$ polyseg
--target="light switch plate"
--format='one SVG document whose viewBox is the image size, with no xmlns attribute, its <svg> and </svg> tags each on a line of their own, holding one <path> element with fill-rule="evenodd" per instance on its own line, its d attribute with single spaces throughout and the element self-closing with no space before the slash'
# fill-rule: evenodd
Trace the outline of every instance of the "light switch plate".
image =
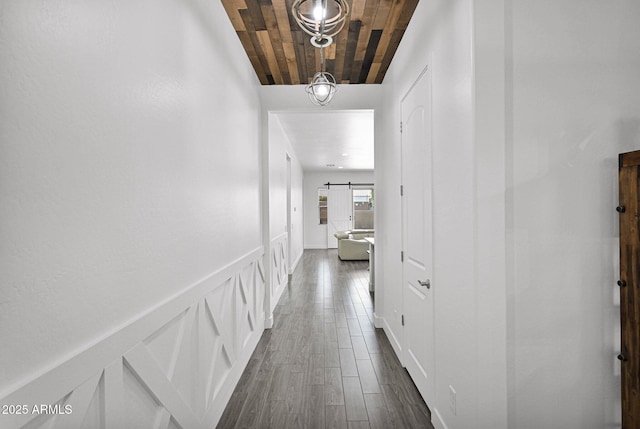
<svg viewBox="0 0 640 429">
<path fill-rule="evenodd" d="M 454 389 L 451 385 L 449 385 L 450 403 L 449 402 L 451 412 L 454 416 L 457 415 L 456 393 Z"/>
</svg>

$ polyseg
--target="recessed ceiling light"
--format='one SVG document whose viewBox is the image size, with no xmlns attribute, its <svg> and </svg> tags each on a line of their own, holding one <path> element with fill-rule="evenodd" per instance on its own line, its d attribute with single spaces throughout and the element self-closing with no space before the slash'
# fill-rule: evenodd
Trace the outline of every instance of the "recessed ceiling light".
<svg viewBox="0 0 640 429">
<path fill-rule="evenodd" d="M 342 169 L 343 169 L 343 166 L 340 166 L 337 168 Z"/>
<path fill-rule="evenodd" d="M 343 158 L 344 157 L 349 156 L 349 154 L 347 153 L 342 153 Z"/>
</svg>

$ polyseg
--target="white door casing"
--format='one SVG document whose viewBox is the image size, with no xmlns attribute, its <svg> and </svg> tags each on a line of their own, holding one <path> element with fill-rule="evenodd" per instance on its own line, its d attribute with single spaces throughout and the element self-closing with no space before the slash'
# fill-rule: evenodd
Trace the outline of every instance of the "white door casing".
<svg viewBox="0 0 640 429">
<path fill-rule="evenodd" d="M 402 179 L 403 193 L 402 200 L 403 260 L 403 313 L 404 317 L 403 348 L 403 362 L 427 404 L 433 407 L 435 396 L 434 361 L 435 331 L 432 245 L 432 186 L 431 123 L 431 71 L 427 66 L 401 102 L 402 124 L 401 146 L 402 158 Z"/>
<path fill-rule="evenodd" d="M 328 189 L 327 200 L 327 239 L 328 249 L 337 248 L 337 240 L 334 236 L 334 232 L 342 230 L 348 230 L 352 228 L 353 204 L 352 189 L 345 187 L 334 187 Z"/>
<path fill-rule="evenodd" d="M 292 253 L 292 227 L 293 229 L 292 220 L 292 181 L 291 156 L 286 152 L 286 212 L 287 226 L 286 224 L 287 240 L 288 245 L 286 257 L 287 257 L 286 265 L 288 274 L 292 274 L 292 266 L 293 262 Z"/>
</svg>

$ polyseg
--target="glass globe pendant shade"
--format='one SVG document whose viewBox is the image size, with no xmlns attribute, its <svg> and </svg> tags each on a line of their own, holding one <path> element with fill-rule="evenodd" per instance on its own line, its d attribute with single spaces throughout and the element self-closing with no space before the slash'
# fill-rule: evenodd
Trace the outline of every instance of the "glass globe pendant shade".
<svg viewBox="0 0 640 429">
<path fill-rule="evenodd" d="M 292 6 L 292 14 L 294 18 L 303 31 L 312 36 L 312 41 L 316 39 L 316 45 L 327 46 L 331 43 L 332 39 L 343 27 L 345 23 L 345 19 L 349 11 L 349 3 L 345 0 L 295 0 Z"/>
<path fill-rule="evenodd" d="M 325 106 L 329 104 L 335 94 L 337 88 L 334 77 L 330 73 L 324 72 L 319 72 L 314 75 L 311 83 L 306 87 L 306 91 L 311 101 L 316 105 Z"/>
</svg>

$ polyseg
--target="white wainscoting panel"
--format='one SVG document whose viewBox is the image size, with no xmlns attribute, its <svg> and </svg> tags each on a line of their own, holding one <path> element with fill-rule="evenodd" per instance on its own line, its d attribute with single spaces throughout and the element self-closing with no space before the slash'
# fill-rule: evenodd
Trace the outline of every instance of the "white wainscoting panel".
<svg viewBox="0 0 640 429">
<path fill-rule="evenodd" d="M 272 313 L 288 282 L 288 234 L 284 233 L 277 236 L 271 240 L 271 276 L 272 278 L 270 291 L 271 295 L 270 304 Z"/>
<path fill-rule="evenodd" d="M 127 428 L 174 429 L 210 429 L 215 427 L 264 329 L 263 303 L 266 285 L 262 263 L 263 248 L 260 248 L 186 290 L 68 360 L 0 399 L 1 404 L 27 405 L 27 414 L 0 415 L 0 427 L 34 429 L 118 429 Z M 43 404 L 50 405 L 41 415 L 33 411 Z"/>
</svg>

